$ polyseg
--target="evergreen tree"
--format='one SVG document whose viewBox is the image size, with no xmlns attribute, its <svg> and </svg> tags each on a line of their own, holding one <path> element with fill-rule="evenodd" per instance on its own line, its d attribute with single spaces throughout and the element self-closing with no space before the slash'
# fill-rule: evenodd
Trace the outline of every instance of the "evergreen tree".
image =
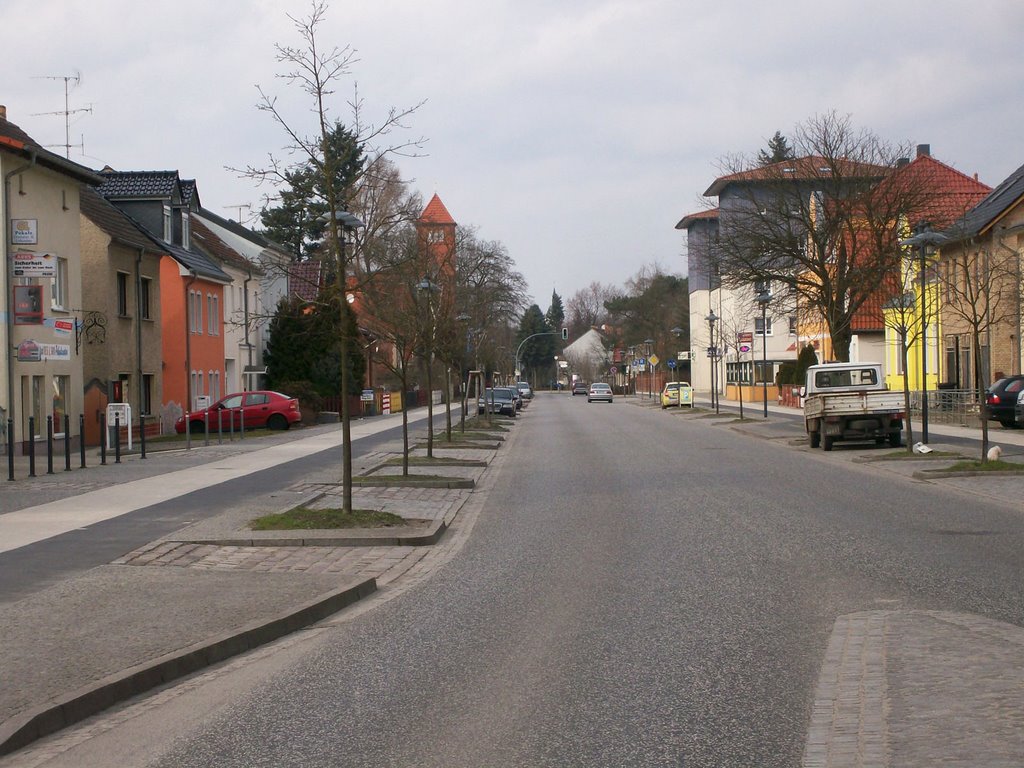
<svg viewBox="0 0 1024 768">
<path fill-rule="evenodd" d="M 324 218 L 328 211 L 323 174 L 311 161 L 284 174 L 287 187 L 280 190 L 278 207 L 263 207 L 260 214 L 265 236 L 287 247 L 297 261 L 311 258 L 321 250 L 326 224 Z M 336 189 L 349 191 L 365 165 L 363 150 L 355 135 L 340 123 L 336 123 L 328 137 L 327 148 L 335 160 L 337 171 L 334 184 Z"/>
<path fill-rule="evenodd" d="M 336 396 L 341 388 L 340 338 L 339 330 L 341 310 L 335 292 L 330 292 L 313 305 L 297 299 L 282 299 L 270 324 L 270 335 L 264 355 L 267 371 L 268 387 L 273 388 L 287 382 L 309 382 L 320 396 Z M 348 364 L 349 392 L 361 389 L 366 366 L 364 358 L 357 345 L 351 345 Z M 346 303 L 346 315 L 350 337 L 355 339 L 357 332 L 355 316 Z"/>
<path fill-rule="evenodd" d="M 768 140 L 767 150 L 761 150 L 757 158 L 759 165 L 764 166 L 787 160 L 792 160 L 795 156 L 793 150 L 789 145 L 787 139 L 777 130 L 773 137 Z"/>
<path fill-rule="evenodd" d="M 523 314 L 516 340 L 517 346 L 522 344 L 522 348 L 519 354 L 519 360 L 525 376 L 525 371 L 535 371 L 549 365 L 555 353 L 555 335 L 538 336 L 527 341 L 524 340 L 535 334 L 550 334 L 553 330 L 538 305 L 533 304 Z"/>
<path fill-rule="evenodd" d="M 551 303 L 545 317 L 550 329 L 554 331 L 559 331 L 564 327 L 565 321 L 565 312 L 562 300 L 558 293 L 553 290 L 552 294 Z"/>
</svg>

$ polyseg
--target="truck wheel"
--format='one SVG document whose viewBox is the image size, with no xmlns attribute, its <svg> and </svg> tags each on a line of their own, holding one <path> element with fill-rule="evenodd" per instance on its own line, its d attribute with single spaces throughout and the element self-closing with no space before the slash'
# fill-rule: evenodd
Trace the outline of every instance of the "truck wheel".
<svg viewBox="0 0 1024 768">
<path fill-rule="evenodd" d="M 818 448 L 820 444 L 820 440 L 821 436 L 819 431 L 809 432 L 809 443 L 811 448 L 814 449 Z"/>
<path fill-rule="evenodd" d="M 895 448 L 900 447 L 901 443 L 901 432 L 891 432 L 888 436 L 888 440 L 889 446 Z"/>
<path fill-rule="evenodd" d="M 833 436 L 826 435 L 822 439 L 821 447 L 825 451 L 831 451 L 833 447 L 834 440 Z"/>
</svg>

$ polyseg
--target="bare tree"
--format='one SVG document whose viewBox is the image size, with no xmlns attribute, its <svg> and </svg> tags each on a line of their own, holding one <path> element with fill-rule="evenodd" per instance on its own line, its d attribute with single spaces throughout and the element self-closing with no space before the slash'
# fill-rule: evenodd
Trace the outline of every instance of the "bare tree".
<svg viewBox="0 0 1024 768">
<path fill-rule="evenodd" d="M 902 253 L 899 243 L 902 224 L 924 207 L 927 191 L 917 185 L 885 182 L 902 158 L 909 156 L 909 147 L 889 144 L 869 131 L 855 129 L 849 118 L 831 113 L 814 117 L 794 129 L 792 147 L 796 158 L 762 166 L 753 160 L 734 165 L 705 193 L 719 196 L 719 240 L 716 252 L 724 284 L 734 288 L 765 280 L 781 284 L 796 296 L 804 313 L 821 317 L 830 335 L 835 357 L 848 361 L 854 315 L 882 287 L 888 276 L 898 272 Z"/>
<path fill-rule="evenodd" d="M 423 139 L 395 140 L 393 136 L 397 130 L 406 128 L 406 121 L 420 105 L 407 108 L 390 108 L 381 122 L 370 122 L 365 119 L 363 102 L 356 87 L 347 105 L 350 111 L 350 131 L 369 160 L 344 183 L 340 182 L 340 158 L 330 150 L 330 139 L 338 127 L 331 106 L 337 83 L 349 75 L 356 60 L 354 48 L 323 46 L 318 35 L 328 8 L 325 2 L 313 0 L 308 17 L 287 16 L 301 41 L 300 47 L 276 44 L 276 59 L 286 70 L 279 76 L 304 92 L 311 99 L 314 128 L 309 133 L 304 121 L 292 121 L 278 107 L 277 98 L 258 88 L 260 97 L 257 108 L 270 116 L 283 130 L 289 141 L 285 150 L 299 161 L 293 165 L 285 164 L 271 153 L 264 168 L 248 167 L 245 172 L 250 177 L 275 183 L 287 183 L 289 171 L 299 165 L 313 168 L 319 176 L 319 189 L 326 206 L 328 226 L 328 249 L 335 272 L 336 290 L 343 295 L 349 286 L 348 277 L 353 274 L 354 248 L 346 248 L 345 235 L 358 221 L 344 216 L 357 200 L 356 188 L 364 176 L 380 168 L 379 159 L 388 156 L 414 156 L 423 143 Z M 343 453 L 343 510 L 352 512 L 352 457 L 348 376 L 341 375 L 341 410 Z M 347 362 L 352 341 L 344 331 L 341 335 L 341 359 Z"/>
<path fill-rule="evenodd" d="M 974 377 L 973 388 L 976 394 L 982 429 L 981 460 L 986 462 L 989 446 L 988 414 L 985 392 L 990 383 L 989 356 L 992 338 L 1001 334 L 1009 336 L 1017 333 L 1020 314 L 1021 277 L 1017 252 L 1002 242 L 996 233 L 988 242 L 980 242 L 974 238 L 961 238 L 953 229 L 953 242 L 942 247 L 939 267 L 942 272 L 941 289 L 944 293 L 942 306 L 944 334 L 964 334 L 970 341 Z"/>
<path fill-rule="evenodd" d="M 567 303 L 567 326 L 572 337 L 577 337 L 593 327 L 599 327 L 607 322 L 609 316 L 604 303 L 614 298 L 620 291 L 611 285 L 604 285 L 599 282 L 592 282 L 585 288 L 579 290 L 570 297 Z"/>
</svg>

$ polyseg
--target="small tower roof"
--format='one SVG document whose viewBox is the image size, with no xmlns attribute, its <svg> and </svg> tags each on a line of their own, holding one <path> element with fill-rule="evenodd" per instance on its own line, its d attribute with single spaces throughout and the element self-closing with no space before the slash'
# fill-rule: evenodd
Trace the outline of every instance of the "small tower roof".
<svg viewBox="0 0 1024 768">
<path fill-rule="evenodd" d="M 420 223 L 456 225 L 456 223 L 437 194 L 435 193 L 424 210 L 419 219 Z"/>
</svg>

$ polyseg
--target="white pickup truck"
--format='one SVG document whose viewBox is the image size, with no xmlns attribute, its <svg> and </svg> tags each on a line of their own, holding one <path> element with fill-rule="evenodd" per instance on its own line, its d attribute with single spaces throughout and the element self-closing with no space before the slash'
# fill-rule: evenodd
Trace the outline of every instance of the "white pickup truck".
<svg viewBox="0 0 1024 768">
<path fill-rule="evenodd" d="M 882 376 L 881 363 L 830 363 L 808 367 L 805 387 L 803 388 L 805 425 L 811 447 L 830 451 L 837 440 L 873 440 L 878 444 L 888 443 L 892 448 L 901 445 L 904 413 L 903 393 L 888 390 Z"/>
</svg>

